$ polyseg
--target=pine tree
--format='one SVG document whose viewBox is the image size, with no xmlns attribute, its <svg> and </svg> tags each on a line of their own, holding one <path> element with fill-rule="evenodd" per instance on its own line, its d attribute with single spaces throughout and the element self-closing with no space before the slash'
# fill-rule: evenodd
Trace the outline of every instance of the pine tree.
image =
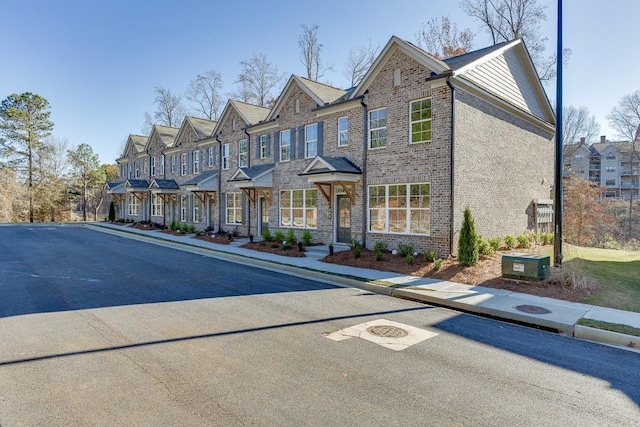
<svg viewBox="0 0 640 427">
<path fill-rule="evenodd" d="M 115 205 L 113 201 L 110 202 L 108 217 L 109 221 L 113 222 L 115 219 Z"/>
<path fill-rule="evenodd" d="M 458 246 L 458 259 L 461 264 L 465 266 L 471 266 L 477 263 L 479 256 L 478 240 L 472 215 L 468 206 L 464 212 L 464 217 L 461 231 L 460 232 Z"/>
</svg>

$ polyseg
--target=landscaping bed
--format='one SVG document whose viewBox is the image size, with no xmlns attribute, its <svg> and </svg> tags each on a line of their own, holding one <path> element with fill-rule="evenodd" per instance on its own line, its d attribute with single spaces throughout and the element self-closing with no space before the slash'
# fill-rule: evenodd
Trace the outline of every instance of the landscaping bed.
<svg viewBox="0 0 640 427">
<path fill-rule="evenodd" d="M 289 246 L 286 250 L 284 244 L 273 242 L 264 242 L 250 242 L 243 245 L 240 247 L 244 248 L 262 252 L 266 252 L 275 254 L 280 255 L 292 257 L 305 257 L 304 250 L 300 251 L 297 245 Z"/>
</svg>

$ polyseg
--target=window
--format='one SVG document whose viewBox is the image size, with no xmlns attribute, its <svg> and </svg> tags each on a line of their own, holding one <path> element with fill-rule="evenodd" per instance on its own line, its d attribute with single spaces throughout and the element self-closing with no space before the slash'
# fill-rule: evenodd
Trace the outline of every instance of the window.
<svg viewBox="0 0 640 427">
<path fill-rule="evenodd" d="M 177 173 L 177 162 L 176 155 L 172 155 L 171 158 L 170 163 L 171 161 L 171 172 L 173 173 Z"/>
<path fill-rule="evenodd" d="M 608 166 L 607 168 L 606 166 L 605 172 L 615 172 L 616 170 L 616 168 L 612 166 Z"/>
<path fill-rule="evenodd" d="M 214 165 L 214 148 L 215 147 L 211 146 L 209 147 L 208 148 L 208 167 L 212 168 Z"/>
<path fill-rule="evenodd" d="M 133 167 L 132 163 L 129 163 L 128 166 L 128 174 L 127 178 L 130 179 L 132 179 L 133 175 Z"/>
<path fill-rule="evenodd" d="M 248 141 L 249 140 L 245 139 L 244 140 L 240 140 L 238 143 L 238 157 L 239 167 L 247 167 L 248 165 Z"/>
<path fill-rule="evenodd" d="M 614 179 L 607 179 L 605 185 L 608 186 L 615 186 L 616 184 L 616 180 Z"/>
<path fill-rule="evenodd" d="M 609 160 L 614 160 L 616 159 L 615 154 L 611 153 L 609 153 L 606 155 L 606 159 Z"/>
<path fill-rule="evenodd" d="M 280 226 L 285 227 L 308 228 L 317 228 L 317 189 L 300 189 L 298 190 L 282 190 L 280 193 Z"/>
<path fill-rule="evenodd" d="M 148 173 L 148 159 L 144 159 L 143 167 L 143 171 L 144 175 L 147 175 Z"/>
<path fill-rule="evenodd" d="M 200 216 L 200 200 L 197 195 L 192 195 L 192 222 L 196 223 L 199 222 Z"/>
<path fill-rule="evenodd" d="M 150 170 L 151 176 L 155 176 L 156 174 L 156 157 L 151 157 Z"/>
<path fill-rule="evenodd" d="M 344 146 L 348 145 L 349 140 L 348 131 L 348 117 L 339 117 L 338 120 L 338 146 Z"/>
<path fill-rule="evenodd" d="M 430 142 L 432 138 L 431 129 L 432 129 L 431 116 L 432 113 L 431 108 L 431 98 L 424 99 L 410 102 L 410 109 L 411 143 L 415 143 Z"/>
<path fill-rule="evenodd" d="M 132 216 L 136 216 L 139 215 L 139 207 L 140 207 L 138 198 L 133 194 L 129 193 L 131 194 L 128 194 L 128 214 Z"/>
<path fill-rule="evenodd" d="M 139 179 L 140 175 L 140 162 L 136 160 L 134 168 L 135 170 L 135 179 Z"/>
<path fill-rule="evenodd" d="M 305 158 L 311 158 L 316 157 L 317 153 L 318 133 L 318 128 L 317 123 L 305 126 Z"/>
<path fill-rule="evenodd" d="M 199 171 L 200 159 L 200 152 L 201 151 L 197 150 L 192 152 L 192 173 L 197 174 L 201 171 Z"/>
<path fill-rule="evenodd" d="M 222 151 L 221 155 L 222 163 L 222 169 L 224 170 L 228 170 L 229 166 L 229 145 L 228 143 L 222 145 Z"/>
<path fill-rule="evenodd" d="M 166 174 L 165 173 L 165 156 L 163 153 L 161 156 L 160 173 L 162 175 Z"/>
<path fill-rule="evenodd" d="M 616 198 L 617 196 L 616 192 L 614 191 L 606 191 L 605 194 L 605 198 Z"/>
<path fill-rule="evenodd" d="M 187 218 L 187 212 L 188 208 L 187 197 L 186 195 L 181 195 L 180 198 L 180 220 L 181 222 L 185 222 Z"/>
<path fill-rule="evenodd" d="M 285 130 L 280 132 L 280 160 L 281 162 L 290 160 L 291 138 L 291 130 Z"/>
<path fill-rule="evenodd" d="M 425 183 L 412 184 L 369 186 L 369 231 L 385 233 L 418 234 L 428 235 L 430 231 L 430 184 Z"/>
<path fill-rule="evenodd" d="M 182 153 L 181 156 L 181 175 L 186 175 L 187 171 L 187 155 L 186 153 Z"/>
<path fill-rule="evenodd" d="M 369 148 L 382 148 L 387 146 L 387 120 L 386 107 L 381 109 L 375 110 L 369 112 Z"/>
<path fill-rule="evenodd" d="M 261 135 L 259 138 L 259 148 L 260 158 L 263 159 L 267 157 L 267 135 L 265 134 L 266 135 Z"/>
<path fill-rule="evenodd" d="M 120 176 L 121 178 L 125 178 L 126 172 L 125 174 L 126 166 L 125 164 L 120 164 Z"/>
<path fill-rule="evenodd" d="M 152 201 L 151 209 L 152 209 L 151 215 L 154 216 L 163 216 L 163 202 L 161 197 L 157 194 L 152 193 L 151 197 Z"/>
<path fill-rule="evenodd" d="M 242 224 L 242 193 L 237 192 L 235 193 L 226 193 L 226 224 Z"/>
</svg>

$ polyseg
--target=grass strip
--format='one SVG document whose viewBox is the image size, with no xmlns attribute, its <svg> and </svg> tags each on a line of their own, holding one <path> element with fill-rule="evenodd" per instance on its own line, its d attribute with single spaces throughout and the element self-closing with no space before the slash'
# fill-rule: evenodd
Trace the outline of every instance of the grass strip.
<svg viewBox="0 0 640 427">
<path fill-rule="evenodd" d="M 582 318 L 576 323 L 579 325 L 586 326 L 609 331 L 625 334 L 627 335 L 640 336 L 640 328 L 636 328 L 631 326 L 614 323 L 607 322 L 603 321 Z"/>
</svg>

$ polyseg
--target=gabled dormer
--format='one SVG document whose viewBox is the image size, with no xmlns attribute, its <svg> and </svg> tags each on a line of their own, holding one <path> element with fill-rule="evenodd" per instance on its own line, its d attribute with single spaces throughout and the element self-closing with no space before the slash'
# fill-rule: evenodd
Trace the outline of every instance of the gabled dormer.
<svg viewBox="0 0 640 427">
<path fill-rule="evenodd" d="M 326 106 L 343 98 L 348 93 L 344 90 L 304 78 L 296 75 L 292 75 L 285 86 L 266 120 L 266 121 L 275 120 L 280 114 L 282 109 L 289 103 L 293 103 L 293 110 L 295 114 L 300 112 L 301 99 L 291 99 L 296 92 L 295 89 L 299 89 L 312 100 L 314 108 Z"/>
</svg>

